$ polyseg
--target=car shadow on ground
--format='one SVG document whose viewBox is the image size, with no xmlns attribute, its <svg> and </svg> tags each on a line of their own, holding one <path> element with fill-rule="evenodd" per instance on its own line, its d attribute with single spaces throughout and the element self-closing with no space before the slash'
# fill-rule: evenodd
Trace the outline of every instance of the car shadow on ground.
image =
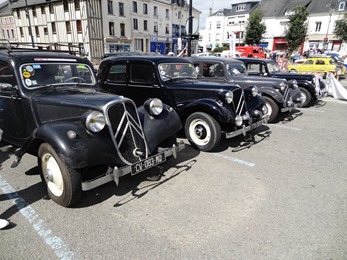
<svg viewBox="0 0 347 260">
<path fill-rule="evenodd" d="M 152 190 L 179 175 L 190 170 L 196 162 L 194 158 L 198 156 L 200 152 L 192 147 L 187 143 L 185 148 L 179 152 L 177 158 L 169 157 L 166 162 L 134 176 L 128 175 L 121 177 L 118 186 L 112 181 L 89 191 L 84 191 L 79 202 L 71 206 L 71 208 L 83 208 L 98 204 L 108 199 L 113 196 L 123 196 L 129 193 L 125 198 L 118 201 L 114 206 L 117 207 L 127 203 L 135 199 L 139 199 Z M 0 202 L 9 199 L 15 200 L 16 204 L 12 206 L 4 212 L 0 211 L 0 217 L 8 219 L 26 205 L 30 205 L 41 199 L 50 200 L 44 184 L 41 181 L 24 189 L 13 192 L 6 192 L 0 195 Z M 10 145 L 0 143 L 0 165 L 7 160 L 14 160 L 14 156 L 15 148 Z M 35 166 L 24 173 L 28 176 L 39 175 L 39 171 L 38 166 Z M 172 168 L 175 171 L 168 171 Z M 16 201 L 20 201 L 20 206 Z M 48 203 L 54 203 L 52 200 Z"/>
<path fill-rule="evenodd" d="M 154 189 L 182 174 L 189 172 L 196 162 L 194 158 L 198 156 L 200 152 L 188 144 L 186 146 L 178 155 L 176 159 L 172 157 L 168 158 L 166 162 L 134 176 L 127 175 L 120 178 L 118 187 L 113 181 L 104 185 L 83 193 L 83 197 L 79 202 L 72 206 L 74 208 L 80 208 L 92 206 L 110 198 L 110 197 L 115 196 L 115 198 L 120 197 L 114 205 L 114 207 L 119 207 L 132 201 L 138 199 L 140 199 Z"/>
</svg>

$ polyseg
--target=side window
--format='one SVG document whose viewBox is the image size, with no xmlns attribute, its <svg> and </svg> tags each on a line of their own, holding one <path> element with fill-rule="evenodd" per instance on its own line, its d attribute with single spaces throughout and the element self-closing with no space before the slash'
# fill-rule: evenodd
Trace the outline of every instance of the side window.
<svg viewBox="0 0 347 260">
<path fill-rule="evenodd" d="M 210 64 L 204 63 L 203 66 L 203 75 L 201 76 L 206 77 L 214 77 L 215 75 L 215 70 L 214 66 Z"/>
<path fill-rule="evenodd" d="M 115 64 L 110 67 L 109 72 L 107 76 L 107 81 L 110 82 L 125 83 L 126 81 L 126 65 L 124 64 Z"/>
<path fill-rule="evenodd" d="M 253 64 L 249 63 L 248 66 L 248 72 L 260 73 L 261 71 L 260 66 L 262 65 L 258 64 Z"/>
<path fill-rule="evenodd" d="M 150 64 L 144 64 L 132 63 L 134 64 L 130 64 L 130 81 L 134 83 L 145 83 L 146 85 L 153 84 L 154 82 L 155 77 L 154 76 L 154 69 L 152 65 Z"/>
<path fill-rule="evenodd" d="M 219 64 L 217 64 L 215 68 L 215 77 L 224 77 L 224 73 L 223 66 Z"/>
<path fill-rule="evenodd" d="M 314 64 L 314 61 L 312 60 L 308 60 L 303 64 L 310 65 Z"/>
<path fill-rule="evenodd" d="M 16 82 L 13 69 L 12 68 L 7 62 L 1 61 L 0 62 L 0 83 L 5 83 L 13 85 L 16 85 Z"/>
<path fill-rule="evenodd" d="M 316 63 L 316 65 L 325 65 L 325 64 L 324 60 L 317 60 Z"/>
</svg>

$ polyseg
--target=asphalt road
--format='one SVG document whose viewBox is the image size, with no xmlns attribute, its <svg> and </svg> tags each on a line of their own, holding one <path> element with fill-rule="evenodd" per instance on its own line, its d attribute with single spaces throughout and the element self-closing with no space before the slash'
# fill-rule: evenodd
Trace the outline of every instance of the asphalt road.
<svg viewBox="0 0 347 260">
<path fill-rule="evenodd" d="M 2 167 L 0 174 L 0 217 L 11 219 L 11 228 L 0 231 L 0 259 L 200 259 L 282 259 L 309 260 L 326 259 L 347 260 L 347 153 L 346 133 L 347 121 L 347 102 L 328 97 L 314 106 L 296 111 L 293 121 L 287 118 L 259 129 L 253 145 L 249 146 L 245 139 L 239 138 L 224 141 L 216 153 L 199 152 L 188 145 L 176 159 L 171 159 L 164 165 L 133 177 L 122 177 L 118 188 L 113 182 L 88 192 L 84 192 L 82 200 L 72 208 L 63 208 L 47 198 L 38 174 L 36 158 L 26 155 L 19 166 L 13 170 L 10 166 L 13 160 L 13 148 L 3 144 L 0 149 L 0 160 Z"/>
</svg>

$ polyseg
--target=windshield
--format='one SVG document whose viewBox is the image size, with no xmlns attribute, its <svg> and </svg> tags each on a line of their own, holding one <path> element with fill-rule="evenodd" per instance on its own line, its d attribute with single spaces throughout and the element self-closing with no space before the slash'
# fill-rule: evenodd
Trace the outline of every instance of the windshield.
<svg viewBox="0 0 347 260">
<path fill-rule="evenodd" d="M 274 63 L 268 62 L 270 63 L 267 63 L 268 70 L 270 73 L 274 73 L 279 72 L 281 71 L 280 67 L 277 63 L 273 62 Z"/>
<path fill-rule="evenodd" d="M 94 74 L 92 70 L 89 66 L 85 64 L 73 63 L 64 64 L 52 63 L 31 63 L 29 64 L 23 64 L 20 68 L 20 72 L 24 86 L 28 88 L 35 88 L 48 86 L 55 85 L 64 85 L 71 84 L 75 85 L 78 83 L 89 85 L 94 85 L 96 82 Z"/>
<path fill-rule="evenodd" d="M 187 63 L 162 63 L 158 65 L 158 67 L 161 79 L 165 81 L 174 79 L 191 78 L 196 79 L 197 77 L 193 64 Z"/>
<path fill-rule="evenodd" d="M 230 64 L 226 64 L 227 71 L 228 71 L 230 75 L 238 75 L 240 74 L 247 75 L 247 69 L 245 64 L 241 63 L 228 63 Z"/>
</svg>

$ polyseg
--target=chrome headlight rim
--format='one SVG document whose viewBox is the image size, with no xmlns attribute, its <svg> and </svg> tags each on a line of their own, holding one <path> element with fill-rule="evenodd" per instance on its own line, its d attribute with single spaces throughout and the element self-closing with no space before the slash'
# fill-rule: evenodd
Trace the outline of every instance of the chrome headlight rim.
<svg viewBox="0 0 347 260">
<path fill-rule="evenodd" d="M 103 113 L 99 111 L 91 111 L 87 113 L 86 113 L 84 117 L 84 124 L 86 128 L 90 131 L 94 133 L 100 132 L 104 128 L 106 124 L 106 120 Z"/>
<path fill-rule="evenodd" d="M 259 94 L 259 90 L 257 86 L 253 86 L 251 90 L 252 96 L 255 97 Z"/>
<path fill-rule="evenodd" d="M 226 102 L 227 104 L 231 104 L 233 101 L 234 95 L 232 91 L 228 90 L 223 90 L 225 91 L 221 91 L 218 95 L 218 97 L 223 103 Z"/>
<path fill-rule="evenodd" d="M 242 116 L 238 115 L 235 117 L 235 125 L 239 127 L 240 126 L 243 124 L 243 120 Z"/>
<path fill-rule="evenodd" d="M 144 106 L 148 113 L 153 116 L 159 116 L 162 112 L 164 108 L 163 102 L 158 98 L 151 98 L 153 99 L 149 99 L 145 102 Z"/>
<path fill-rule="evenodd" d="M 279 89 L 282 91 L 285 89 L 286 85 L 284 82 L 281 82 L 279 85 Z"/>
</svg>

